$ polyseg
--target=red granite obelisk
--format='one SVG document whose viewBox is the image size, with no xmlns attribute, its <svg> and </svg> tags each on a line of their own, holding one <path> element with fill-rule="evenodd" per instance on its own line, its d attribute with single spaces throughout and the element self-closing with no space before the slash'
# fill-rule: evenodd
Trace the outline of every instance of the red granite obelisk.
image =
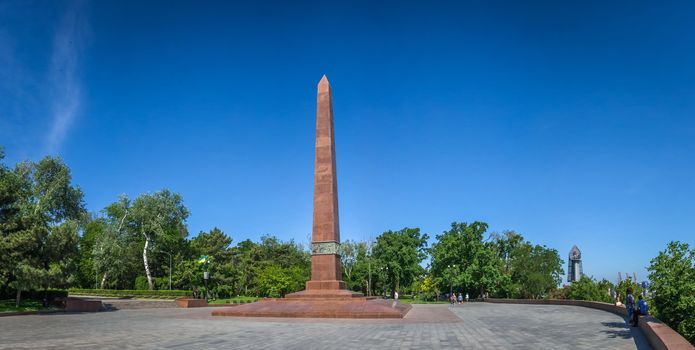
<svg viewBox="0 0 695 350">
<path fill-rule="evenodd" d="M 312 236 L 312 275 L 306 286 L 306 291 L 320 291 L 324 293 L 337 290 L 345 290 L 346 286 L 342 279 L 341 263 L 338 248 L 340 241 L 336 163 L 331 87 L 325 74 L 318 84 L 317 104 L 314 179 L 313 215 Z"/>
<path fill-rule="evenodd" d="M 283 317 L 322 317 L 345 318 L 403 318 L 410 309 L 411 305 L 370 297 L 366 297 L 361 293 L 349 291 L 342 279 L 340 256 L 338 250 L 340 239 L 338 207 L 336 162 L 331 89 L 325 74 L 318 84 L 314 179 L 313 215 L 311 257 L 311 279 L 306 284 L 306 290 L 286 295 L 285 298 L 265 298 L 255 303 L 220 309 L 212 312 L 212 316 Z"/>
</svg>

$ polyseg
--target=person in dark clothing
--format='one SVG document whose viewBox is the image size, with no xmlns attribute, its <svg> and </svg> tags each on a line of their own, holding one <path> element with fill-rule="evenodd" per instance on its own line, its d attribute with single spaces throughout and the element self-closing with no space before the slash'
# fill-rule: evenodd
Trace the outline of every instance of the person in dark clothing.
<svg viewBox="0 0 695 350">
<path fill-rule="evenodd" d="M 640 294 L 638 297 L 638 304 L 633 313 L 633 317 L 632 322 L 633 327 L 638 327 L 639 317 L 641 315 L 648 315 L 648 307 L 647 303 Z"/>
<path fill-rule="evenodd" d="M 627 309 L 627 319 L 629 324 L 633 324 L 633 319 L 635 312 L 635 297 L 632 293 L 632 288 L 628 287 L 627 290 L 625 298 L 625 309 Z"/>
<path fill-rule="evenodd" d="M 625 304 L 627 311 L 628 317 L 628 321 L 631 325 L 633 322 L 634 310 L 634 306 L 635 302 L 634 297 L 632 293 L 632 288 L 628 286 L 626 293 L 626 300 Z"/>
</svg>

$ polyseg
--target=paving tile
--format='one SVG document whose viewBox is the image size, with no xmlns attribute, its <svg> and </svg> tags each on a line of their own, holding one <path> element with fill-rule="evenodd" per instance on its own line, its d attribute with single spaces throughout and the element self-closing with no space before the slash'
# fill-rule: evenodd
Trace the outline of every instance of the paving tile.
<svg viewBox="0 0 695 350">
<path fill-rule="evenodd" d="M 179 349 L 334 349 L 357 348 L 361 350 L 378 349 L 625 349 L 649 349 L 649 345 L 639 331 L 625 326 L 623 318 L 608 312 L 575 306 L 470 303 L 462 305 L 415 305 L 406 318 L 397 320 L 244 318 L 211 316 L 212 308 L 182 309 L 141 309 L 94 313 L 21 316 L 0 318 L 0 349 L 160 349 L 164 348 Z"/>
</svg>

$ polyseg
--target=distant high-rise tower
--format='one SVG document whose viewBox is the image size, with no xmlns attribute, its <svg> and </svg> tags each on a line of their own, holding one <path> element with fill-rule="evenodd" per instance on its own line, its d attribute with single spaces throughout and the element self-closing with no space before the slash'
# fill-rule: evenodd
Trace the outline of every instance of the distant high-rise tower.
<svg viewBox="0 0 695 350">
<path fill-rule="evenodd" d="M 577 246 L 573 244 L 573 246 L 569 253 L 568 262 L 568 271 L 567 273 L 568 277 L 567 281 L 569 282 L 578 281 L 581 277 L 583 273 L 582 268 L 581 253 Z"/>
</svg>

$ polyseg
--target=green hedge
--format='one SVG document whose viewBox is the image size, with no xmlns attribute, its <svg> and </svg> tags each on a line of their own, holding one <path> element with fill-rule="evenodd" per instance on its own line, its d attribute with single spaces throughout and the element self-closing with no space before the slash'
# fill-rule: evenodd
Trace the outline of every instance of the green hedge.
<svg viewBox="0 0 695 350">
<path fill-rule="evenodd" d="M 193 292 L 184 290 L 126 290 L 104 289 L 69 289 L 69 294 L 86 295 L 103 296 L 126 297 L 138 297 L 161 298 L 173 299 L 184 296 L 191 296 Z"/>
<path fill-rule="evenodd" d="M 41 290 L 22 291 L 21 295 L 21 299 L 43 300 L 44 296 L 50 301 L 51 301 L 58 297 L 68 297 L 68 290 L 58 289 L 48 289 L 47 291 Z M 0 293 L 0 299 L 15 299 L 16 295 L 16 290 L 9 290 L 4 293 Z"/>
<path fill-rule="evenodd" d="M 21 297 L 25 299 L 43 300 L 44 296 L 49 302 L 57 298 L 63 298 L 68 296 L 68 290 L 56 289 L 48 289 L 47 291 L 39 290 L 23 291 Z"/>
</svg>

